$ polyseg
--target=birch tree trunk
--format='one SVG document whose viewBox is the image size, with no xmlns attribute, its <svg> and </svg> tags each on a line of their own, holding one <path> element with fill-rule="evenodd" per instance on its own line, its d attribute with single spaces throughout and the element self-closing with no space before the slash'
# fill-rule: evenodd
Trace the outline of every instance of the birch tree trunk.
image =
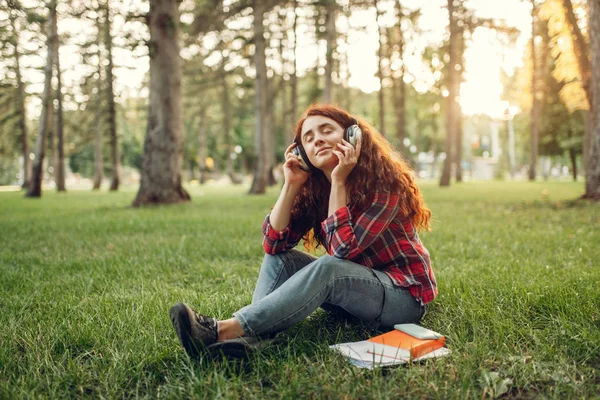
<svg viewBox="0 0 600 400">
<path fill-rule="evenodd" d="M 179 15 L 178 8 L 179 2 L 175 0 L 150 0 L 150 11 L 147 18 L 150 32 L 149 52 L 150 56 L 150 76 L 148 122 L 141 175 L 141 185 L 132 206 L 176 203 L 190 200 L 190 196 L 182 186 L 183 122 L 181 80 L 182 76 L 178 37 Z"/>
<path fill-rule="evenodd" d="M 265 193 L 269 178 L 270 166 L 269 145 L 268 140 L 270 137 L 269 130 L 270 128 L 267 123 L 267 97 L 268 93 L 265 51 L 266 45 L 264 35 L 264 2 L 260 0 L 253 0 L 253 21 L 255 49 L 254 60 L 256 72 L 255 90 L 256 106 L 256 121 L 255 144 L 257 156 L 252 185 L 250 189 L 250 194 L 261 194 Z"/>
<path fill-rule="evenodd" d="M 53 0 L 49 5 L 49 16 L 47 30 L 47 57 L 45 69 L 45 77 L 44 88 L 42 96 L 42 104 L 41 115 L 39 121 L 38 136 L 36 140 L 35 154 L 35 158 L 33 163 L 31 180 L 27 191 L 25 197 L 41 197 L 42 193 L 43 165 L 46 143 L 46 138 L 48 127 L 48 117 L 52 107 L 52 86 L 53 56 L 52 46 L 54 33 L 56 31 L 53 27 L 56 23 L 56 0 Z"/>
<path fill-rule="evenodd" d="M 593 100 L 591 110 L 591 119 L 593 123 L 591 152 L 589 156 L 589 174 L 586 174 L 586 181 L 584 198 L 600 201 L 600 0 L 589 0 L 590 24 L 591 69 L 592 73 L 590 88 Z"/>
<path fill-rule="evenodd" d="M 19 36 L 19 32 L 15 22 L 16 17 L 11 13 L 10 19 L 14 40 L 14 53 L 17 84 L 19 121 L 18 122 L 23 158 L 23 181 L 22 188 L 27 189 L 31 175 L 31 162 L 29 156 L 29 140 L 26 121 L 25 94 L 25 86 L 22 77 L 20 65 Z"/>
</svg>

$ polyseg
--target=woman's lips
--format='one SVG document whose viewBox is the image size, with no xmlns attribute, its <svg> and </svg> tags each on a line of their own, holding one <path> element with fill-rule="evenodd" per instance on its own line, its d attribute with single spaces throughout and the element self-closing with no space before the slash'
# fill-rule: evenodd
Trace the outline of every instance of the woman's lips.
<svg viewBox="0 0 600 400">
<path fill-rule="evenodd" d="M 321 152 L 332 149 L 330 148 L 322 148 L 324 149 L 319 149 L 321 150 L 317 151 L 316 155 L 319 155 Z"/>
</svg>

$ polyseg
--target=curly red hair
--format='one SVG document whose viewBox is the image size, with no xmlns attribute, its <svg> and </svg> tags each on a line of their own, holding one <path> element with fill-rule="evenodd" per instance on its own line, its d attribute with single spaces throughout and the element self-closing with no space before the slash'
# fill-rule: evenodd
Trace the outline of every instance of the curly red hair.
<svg viewBox="0 0 600 400">
<path fill-rule="evenodd" d="M 399 213 L 403 219 L 408 219 L 417 230 L 429 230 L 431 213 L 424 203 L 420 190 L 416 184 L 412 170 L 399 153 L 394 150 L 389 142 L 372 126 L 362 119 L 351 115 L 346 111 L 338 106 L 326 104 L 313 104 L 305 112 L 296 125 L 294 138 L 300 143 L 301 127 L 308 116 L 324 116 L 335 121 L 345 129 L 356 120 L 362 131 L 361 152 L 357 163 L 347 179 L 346 185 L 350 194 L 350 207 L 363 210 L 369 206 L 373 196 L 377 192 L 397 193 L 400 197 L 399 202 Z M 320 224 L 327 216 L 329 197 L 331 186 L 329 181 L 321 170 L 312 172 L 311 176 L 303 186 L 293 204 L 291 217 L 298 230 L 309 229 L 309 233 L 304 237 L 304 245 L 308 251 L 323 244 L 324 240 L 321 234 Z"/>
</svg>

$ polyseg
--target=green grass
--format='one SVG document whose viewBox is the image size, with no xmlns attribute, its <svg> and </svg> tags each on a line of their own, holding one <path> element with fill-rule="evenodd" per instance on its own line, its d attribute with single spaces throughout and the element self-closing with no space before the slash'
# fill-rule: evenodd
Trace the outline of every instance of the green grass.
<svg viewBox="0 0 600 400">
<path fill-rule="evenodd" d="M 452 357 L 386 370 L 367 371 L 354 368 L 328 349 L 328 344 L 362 338 L 363 330 L 339 323 L 320 311 L 285 333 L 286 344 L 252 358 L 247 364 L 190 362 L 179 345 L 168 318 L 169 306 L 183 300 L 206 314 L 225 319 L 250 301 L 262 256 L 260 225 L 278 195 L 274 187 L 267 196 L 248 197 L 244 188 L 190 188 L 194 200 L 189 204 L 141 209 L 128 208 L 136 192 L 106 193 L 72 192 L 65 194 L 46 192 L 41 200 L 24 199 L 21 193 L 0 193 L 0 398 L 132 397 L 315 398 L 479 398 L 496 396 L 570 398 L 600 398 L 600 206 L 570 202 L 584 191 L 580 183 L 466 183 L 443 190 L 432 184 L 423 184 L 424 196 L 434 215 L 434 231 L 420 235 L 432 256 L 440 292 L 421 324 L 447 335 Z"/>
</svg>

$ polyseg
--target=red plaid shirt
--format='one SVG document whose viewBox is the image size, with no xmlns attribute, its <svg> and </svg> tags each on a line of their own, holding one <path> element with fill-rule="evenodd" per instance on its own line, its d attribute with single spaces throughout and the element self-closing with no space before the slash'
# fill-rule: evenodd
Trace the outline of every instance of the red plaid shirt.
<svg viewBox="0 0 600 400">
<path fill-rule="evenodd" d="M 408 219 L 403 220 L 399 214 L 399 194 L 376 193 L 371 204 L 364 212 L 354 215 L 348 207 L 342 207 L 322 222 L 321 226 L 328 254 L 340 258 L 350 260 L 370 268 L 375 268 L 383 271 L 399 286 L 407 287 L 415 298 L 423 304 L 431 302 L 438 293 L 434 273 L 431 267 L 429 252 L 422 244 L 414 228 Z M 269 213 L 263 224 L 263 248 L 267 254 L 277 254 L 294 248 L 306 233 L 295 229 L 293 220 L 283 231 L 275 231 L 270 224 Z"/>
</svg>

